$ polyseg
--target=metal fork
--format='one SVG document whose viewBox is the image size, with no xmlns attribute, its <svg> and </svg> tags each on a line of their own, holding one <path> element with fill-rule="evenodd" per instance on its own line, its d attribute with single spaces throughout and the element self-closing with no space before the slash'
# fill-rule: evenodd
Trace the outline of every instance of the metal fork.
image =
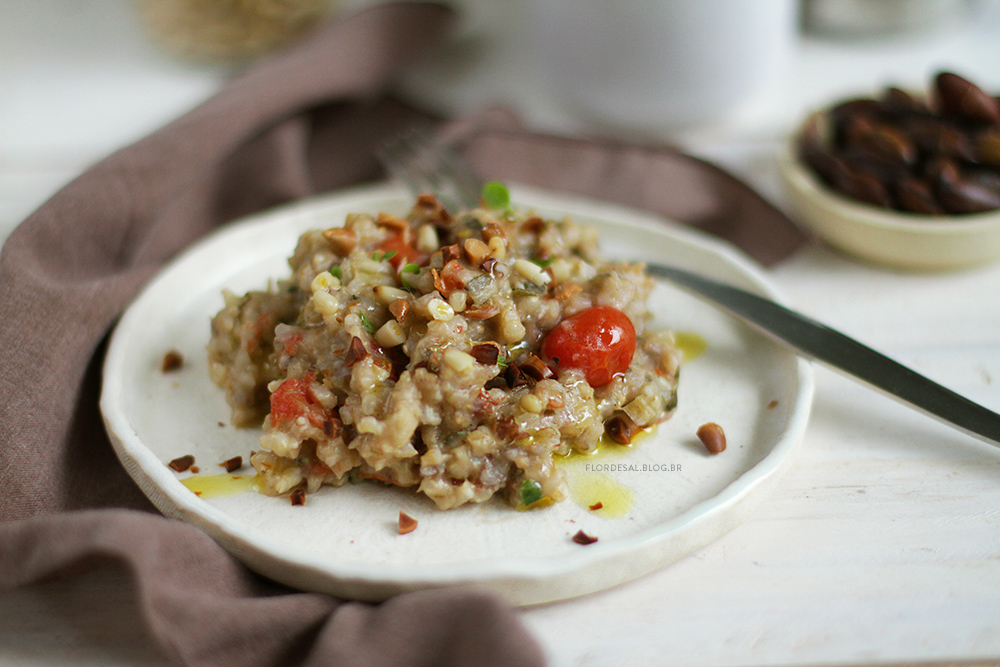
<svg viewBox="0 0 1000 667">
<path fill-rule="evenodd" d="M 836 370 L 961 431 L 996 446 L 1000 446 L 1000 416 L 836 330 L 763 297 L 684 269 L 646 262 L 649 274 L 669 281 L 724 310 L 801 355 L 821 362 Z M 404 183 L 416 194 L 431 192 L 437 195 L 445 205 L 455 210 L 478 206 L 481 189 L 481 181 L 454 151 L 436 141 L 425 127 L 408 133 L 384 148 L 380 156 L 390 175 Z"/>
<path fill-rule="evenodd" d="M 479 204 L 482 183 L 472 170 L 451 147 L 436 140 L 432 130 L 426 126 L 416 126 L 382 147 L 377 156 L 382 163 L 391 179 L 402 182 L 414 194 L 434 193 L 447 208 L 453 210 L 473 208 Z"/>
</svg>

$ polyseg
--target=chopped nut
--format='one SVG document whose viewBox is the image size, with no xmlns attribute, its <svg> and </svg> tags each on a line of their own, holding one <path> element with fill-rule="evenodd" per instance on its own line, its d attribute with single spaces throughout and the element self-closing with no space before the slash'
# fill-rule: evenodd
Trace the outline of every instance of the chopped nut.
<svg viewBox="0 0 1000 667">
<path fill-rule="evenodd" d="M 301 488 L 296 488 L 298 489 L 293 490 L 289 496 L 290 501 L 293 506 L 301 506 L 305 504 L 306 496 L 305 490 Z"/>
<path fill-rule="evenodd" d="M 379 225 L 404 236 L 404 241 L 409 242 L 410 223 L 404 219 L 384 212 L 380 212 L 377 217 L 376 223 Z"/>
<path fill-rule="evenodd" d="M 192 455 L 185 455 L 174 459 L 168 463 L 168 466 L 176 472 L 183 472 L 188 470 L 195 462 L 195 457 Z"/>
<path fill-rule="evenodd" d="M 402 323 L 405 319 L 410 307 L 408 300 L 400 298 L 390 303 L 388 307 L 390 312 L 398 322 Z"/>
<path fill-rule="evenodd" d="M 544 219 L 538 216 L 533 216 L 524 222 L 521 226 L 521 230 L 530 233 L 538 233 L 544 228 L 545 224 Z"/>
<path fill-rule="evenodd" d="M 221 467 L 225 468 L 226 472 L 231 473 L 239 469 L 243 466 L 243 460 L 242 456 L 235 456 L 219 464 Z"/>
<path fill-rule="evenodd" d="M 605 424 L 605 432 L 615 443 L 626 445 L 630 444 L 638 432 L 641 430 L 631 418 L 624 411 L 616 411 L 608 420 Z"/>
<path fill-rule="evenodd" d="M 162 372 L 166 373 L 180 369 L 183 366 L 184 358 L 182 354 L 176 350 L 172 349 L 166 353 L 162 361 L 161 368 Z"/>
<path fill-rule="evenodd" d="M 446 265 L 453 260 L 459 259 L 462 255 L 461 249 L 458 244 L 452 244 L 441 248 L 442 258 L 443 264 Z"/>
<path fill-rule="evenodd" d="M 773 410 L 779 404 L 779 400 L 773 400 L 769 402 L 767 406 L 766 406 L 768 410 Z"/>
<path fill-rule="evenodd" d="M 494 342 L 487 342 L 474 345 L 471 350 L 471 354 L 478 363 L 485 365 L 496 365 L 500 355 L 500 348 L 498 344 Z"/>
<path fill-rule="evenodd" d="M 499 306 L 491 300 L 485 303 L 468 308 L 462 313 L 467 319 L 478 320 L 484 320 L 492 318 L 500 312 Z"/>
<path fill-rule="evenodd" d="M 584 545 L 588 545 L 597 542 L 599 538 L 586 534 L 581 528 L 571 539 L 578 544 Z"/>
<path fill-rule="evenodd" d="M 339 255 L 344 256 L 348 255 L 356 246 L 358 241 L 356 233 L 352 229 L 348 229 L 340 227 L 336 227 L 325 230 L 323 234 L 329 245 L 331 250 Z"/>
<path fill-rule="evenodd" d="M 472 266 L 477 266 L 490 255 L 490 247 L 481 240 L 474 238 L 469 238 L 464 241 L 463 246 L 467 259 Z"/>
<path fill-rule="evenodd" d="M 417 527 L 418 521 L 414 518 L 401 511 L 400 510 L 398 520 L 398 534 L 407 534 L 414 531 Z"/>
<path fill-rule="evenodd" d="M 603 508 L 603 504 L 601 501 L 597 501 L 597 502 L 588 506 L 588 509 L 592 511 L 596 511 L 601 509 Z"/>
<path fill-rule="evenodd" d="M 481 233 L 484 241 L 488 243 L 494 238 L 499 238 L 505 241 L 507 240 L 507 234 L 501 225 L 495 222 L 488 222 L 483 228 Z"/>
<path fill-rule="evenodd" d="M 584 289 L 578 283 L 562 283 L 553 290 L 553 295 L 556 300 L 560 302 L 564 302 L 567 301 Z"/>
<path fill-rule="evenodd" d="M 200 473 L 200 469 L 197 465 L 194 465 L 190 466 L 189 470 L 192 474 L 196 474 Z"/>
<path fill-rule="evenodd" d="M 369 354 L 362 341 L 356 335 L 352 339 L 350 346 L 345 356 L 345 364 L 348 368 L 352 366 L 357 362 L 366 358 Z"/>
<path fill-rule="evenodd" d="M 701 425 L 697 430 L 697 436 L 711 454 L 716 454 L 720 453 L 726 449 L 726 437 L 722 428 L 716 423 L 711 422 Z"/>
<path fill-rule="evenodd" d="M 523 361 L 519 365 L 521 372 L 529 378 L 535 381 L 539 381 L 549 378 L 553 376 L 553 372 L 540 358 L 535 355 L 531 354 Z"/>
</svg>

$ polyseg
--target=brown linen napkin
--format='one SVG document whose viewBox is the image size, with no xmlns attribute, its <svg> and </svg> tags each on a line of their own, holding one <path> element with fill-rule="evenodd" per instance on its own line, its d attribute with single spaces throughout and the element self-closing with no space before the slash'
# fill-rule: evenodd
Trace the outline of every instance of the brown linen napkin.
<svg viewBox="0 0 1000 667">
<path fill-rule="evenodd" d="M 343 664 L 376 665 L 532 665 L 544 662 L 539 648 L 509 608 L 490 595 L 465 589 L 403 595 L 379 606 L 345 603 L 320 595 L 288 591 L 250 573 L 194 527 L 157 516 L 114 457 L 97 409 L 104 338 L 132 296 L 171 256 L 224 221 L 289 200 L 377 178 L 381 174 L 373 150 L 427 114 L 383 96 L 405 64 L 442 40 L 453 15 L 433 3 L 384 5 L 342 21 L 331 22 L 295 48 L 252 66 L 213 98 L 156 133 L 98 163 L 48 201 L 11 235 L 0 254 L 0 517 L 0 592 L 97 567 L 120 567 L 131 573 L 140 614 L 160 647 L 179 664 Z M 788 220 L 728 174 L 669 149 L 534 135 L 503 115 L 490 113 L 447 125 L 445 131 L 486 175 L 642 206 L 741 241 L 763 261 L 775 261 L 791 251 L 802 238 Z"/>
</svg>

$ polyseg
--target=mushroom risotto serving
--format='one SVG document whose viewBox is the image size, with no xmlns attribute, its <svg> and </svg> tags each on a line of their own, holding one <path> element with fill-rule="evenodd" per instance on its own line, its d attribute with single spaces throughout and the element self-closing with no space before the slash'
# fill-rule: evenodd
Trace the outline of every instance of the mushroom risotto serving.
<svg viewBox="0 0 1000 667">
<path fill-rule="evenodd" d="M 555 464 L 559 456 L 595 450 L 604 434 L 626 444 L 641 429 L 667 419 L 675 408 L 679 355 L 671 331 L 651 331 L 647 299 L 654 285 L 641 264 L 611 263 L 598 259 L 596 230 L 567 219 L 545 219 L 531 212 L 512 210 L 503 199 L 473 210 L 449 211 L 434 196 L 420 196 L 404 218 L 383 212 L 349 214 L 343 225 L 304 233 L 289 261 L 292 273 L 267 290 L 225 294 L 225 307 L 213 318 L 209 351 L 211 379 L 225 389 L 235 425 L 263 426 L 259 450 L 250 457 L 265 493 L 277 495 L 364 479 L 418 489 L 443 510 L 488 499 L 500 491 L 517 507 L 562 500 L 567 494 L 564 472 Z"/>
</svg>

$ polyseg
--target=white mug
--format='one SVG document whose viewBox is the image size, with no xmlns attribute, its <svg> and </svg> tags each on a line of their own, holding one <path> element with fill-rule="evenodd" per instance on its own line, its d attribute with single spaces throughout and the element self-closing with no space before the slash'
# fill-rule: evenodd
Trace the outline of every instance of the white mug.
<svg viewBox="0 0 1000 667">
<path fill-rule="evenodd" d="M 759 96 L 777 88 L 791 58 L 797 31 L 797 0 L 530 0 L 529 22 L 537 65 L 547 92 L 585 120 L 627 129 L 665 131 L 722 120 L 735 115 Z"/>
</svg>

